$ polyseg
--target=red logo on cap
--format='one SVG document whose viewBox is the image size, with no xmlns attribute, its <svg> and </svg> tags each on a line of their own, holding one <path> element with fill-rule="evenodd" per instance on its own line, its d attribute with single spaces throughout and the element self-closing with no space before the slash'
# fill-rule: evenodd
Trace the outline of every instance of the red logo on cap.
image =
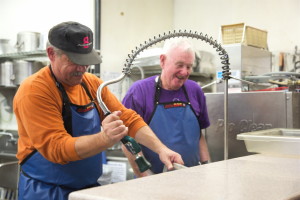
<svg viewBox="0 0 300 200">
<path fill-rule="evenodd" d="M 83 38 L 83 44 L 78 44 L 76 45 L 84 48 L 89 48 L 90 45 L 92 45 L 92 42 L 89 42 L 89 37 L 87 36 Z"/>
<path fill-rule="evenodd" d="M 88 48 L 89 46 L 89 37 L 84 37 L 83 40 L 83 44 L 87 44 L 88 45 L 84 45 L 83 48 Z"/>
</svg>

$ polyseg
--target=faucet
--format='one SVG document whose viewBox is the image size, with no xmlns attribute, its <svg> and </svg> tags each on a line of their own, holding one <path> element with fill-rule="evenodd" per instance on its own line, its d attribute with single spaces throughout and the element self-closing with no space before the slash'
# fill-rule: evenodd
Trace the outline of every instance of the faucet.
<svg viewBox="0 0 300 200">
<path fill-rule="evenodd" d="M 12 133 L 4 132 L 0 132 L 0 138 L 2 134 L 3 135 L 10 136 L 10 139 L 6 142 L 6 146 L 8 146 L 8 142 L 10 142 L 12 144 L 16 145 L 17 143 L 17 137 L 16 139 Z"/>
</svg>

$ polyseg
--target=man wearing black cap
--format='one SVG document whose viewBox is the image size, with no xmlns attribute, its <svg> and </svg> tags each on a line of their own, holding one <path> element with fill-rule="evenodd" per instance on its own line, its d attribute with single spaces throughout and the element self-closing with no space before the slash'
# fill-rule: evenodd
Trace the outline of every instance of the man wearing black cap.
<svg viewBox="0 0 300 200">
<path fill-rule="evenodd" d="M 19 136 L 17 157 L 21 166 L 21 172 L 19 182 L 19 200 L 31 199 L 68 199 L 68 194 L 73 191 L 98 185 L 97 180 L 102 173 L 102 161 L 101 152 L 117 143 L 127 134 L 135 138 L 140 143 L 158 153 L 163 163 L 171 170 L 173 162 L 183 164 L 181 156 L 163 145 L 146 124 L 134 111 L 125 108 L 106 87 L 102 91 L 102 99 L 112 113 L 105 117 L 97 102 L 96 93 L 99 86 L 103 81 L 96 76 L 85 72 L 89 65 L 101 63 L 100 55 L 93 49 L 93 33 L 89 28 L 76 22 L 64 22 L 55 26 L 49 31 L 47 49 L 47 54 L 50 60 L 50 64 L 26 79 L 20 86 L 14 98 L 13 107 L 17 119 Z"/>
</svg>

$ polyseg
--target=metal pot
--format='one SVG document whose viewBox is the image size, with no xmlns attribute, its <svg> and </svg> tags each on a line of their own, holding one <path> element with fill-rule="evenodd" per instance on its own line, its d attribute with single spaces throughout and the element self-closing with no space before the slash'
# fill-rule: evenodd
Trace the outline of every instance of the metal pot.
<svg viewBox="0 0 300 200">
<path fill-rule="evenodd" d="M 9 40 L 10 39 L 0 39 L 0 54 L 3 54 L 12 53 L 16 51 L 14 49 L 13 46 L 10 45 Z"/>
<path fill-rule="evenodd" d="M 13 70 L 14 78 L 13 83 L 16 85 L 20 85 L 23 80 L 29 76 L 36 72 L 44 66 L 39 63 L 40 62 L 31 61 L 19 60 L 15 60 L 13 63 Z"/>
<path fill-rule="evenodd" d="M 13 72 L 13 63 L 11 61 L 7 61 L 2 63 L 1 62 L 0 69 L 0 85 L 3 86 L 14 86 L 13 81 L 14 77 Z"/>
<path fill-rule="evenodd" d="M 22 52 L 35 51 L 39 49 L 40 45 L 41 34 L 37 32 L 19 32 L 17 35 L 17 40 L 16 47 L 18 51 L 18 52 Z"/>
</svg>

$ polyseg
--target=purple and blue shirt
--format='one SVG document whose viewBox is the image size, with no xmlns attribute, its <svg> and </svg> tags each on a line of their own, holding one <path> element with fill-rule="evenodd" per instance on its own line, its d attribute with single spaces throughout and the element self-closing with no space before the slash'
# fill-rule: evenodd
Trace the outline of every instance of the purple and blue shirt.
<svg viewBox="0 0 300 200">
<path fill-rule="evenodd" d="M 156 79 L 157 75 L 156 76 L 152 76 L 145 79 L 134 82 L 128 91 L 123 99 L 122 103 L 128 108 L 135 110 L 144 120 L 148 124 L 149 124 L 155 107 L 154 98 L 156 86 L 155 77 Z M 207 128 L 210 124 L 208 115 L 207 111 L 206 100 L 205 96 L 200 86 L 196 82 L 191 80 L 187 80 L 184 84 L 188 96 L 192 107 L 198 119 L 201 129 Z M 187 101 L 182 87 L 177 90 L 169 90 L 161 89 L 159 103 L 165 103 L 177 101 Z"/>
</svg>

